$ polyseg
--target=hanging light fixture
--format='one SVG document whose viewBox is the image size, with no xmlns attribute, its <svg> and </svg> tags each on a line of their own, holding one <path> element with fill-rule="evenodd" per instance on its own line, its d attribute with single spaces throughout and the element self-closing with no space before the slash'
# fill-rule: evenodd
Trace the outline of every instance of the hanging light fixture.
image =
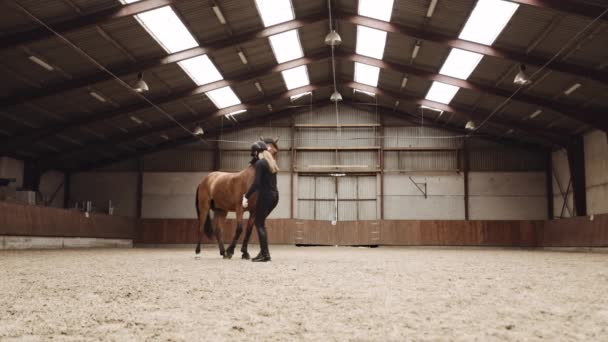
<svg viewBox="0 0 608 342">
<path fill-rule="evenodd" d="M 342 40 L 340 36 L 337 32 L 336 30 L 331 30 L 326 36 L 324 41 L 326 45 L 333 46 L 337 46 L 341 44 L 342 42 Z"/>
<path fill-rule="evenodd" d="M 471 131 L 476 129 L 477 127 L 476 123 L 472 120 L 470 120 L 466 123 L 465 128 L 466 130 L 470 130 Z"/>
<path fill-rule="evenodd" d="M 341 44 L 342 40 L 340 36 L 332 26 L 333 21 L 332 19 L 331 4 L 331 0 L 328 0 L 329 24 L 329 32 L 325 38 L 325 44 L 331 47 L 332 74 L 333 78 L 333 92 L 330 97 L 330 101 L 336 104 L 336 119 L 338 123 L 338 107 L 337 103 L 343 100 L 343 97 L 337 89 L 336 75 L 335 62 L 335 47 Z"/>
<path fill-rule="evenodd" d="M 342 95 L 336 90 L 331 94 L 330 99 L 330 101 L 335 102 L 339 102 L 343 100 Z"/>
<path fill-rule="evenodd" d="M 519 72 L 516 75 L 513 82 L 514 83 L 521 86 L 529 84 L 531 82 L 525 72 L 526 68 L 524 64 L 520 64 Z"/>
<path fill-rule="evenodd" d="M 134 90 L 140 93 L 146 92 L 149 91 L 149 87 L 145 81 L 143 79 L 143 72 L 139 72 L 137 78 L 138 78 L 134 86 L 133 87 Z"/>
<path fill-rule="evenodd" d="M 204 129 L 203 131 L 202 127 L 198 126 L 194 129 L 193 134 L 197 136 L 201 136 L 204 135 Z"/>
</svg>

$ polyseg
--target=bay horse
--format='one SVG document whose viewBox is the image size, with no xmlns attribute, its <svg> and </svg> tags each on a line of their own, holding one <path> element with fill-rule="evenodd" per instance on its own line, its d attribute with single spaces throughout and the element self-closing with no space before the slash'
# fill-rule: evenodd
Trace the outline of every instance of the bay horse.
<svg viewBox="0 0 608 342">
<path fill-rule="evenodd" d="M 197 256 L 200 252 L 202 235 L 203 231 L 210 240 L 215 233 L 220 253 L 224 259 L 231 259 L 243 229 L 242 224 L 243 217 L 245 210 L 250 213 L 241 250 L 243 259 L 249 259 L 248 244 L 252 231 L 254 222 L 257 194 L 255 194 L 249 199 L 248 208 L 242 208 L 242 198 L 253 182 L 255 175 L 254 159 L 247 168 L 239 172 L 213 172 L 203 178 L 197 187 L 195 203 L 198 221 L 198 240 L 195 251 Z M 222 231 L 228 212 L 235 212 L 237 225 L 234 238 L 226 251 L 222 238 Z M 278 138 L 267 139 L 259 138 L 269 146 L 269 150 L 275 159 L 278 153 Z M 213 210 L 213 218 L 210 217 Z"/>
</svg>

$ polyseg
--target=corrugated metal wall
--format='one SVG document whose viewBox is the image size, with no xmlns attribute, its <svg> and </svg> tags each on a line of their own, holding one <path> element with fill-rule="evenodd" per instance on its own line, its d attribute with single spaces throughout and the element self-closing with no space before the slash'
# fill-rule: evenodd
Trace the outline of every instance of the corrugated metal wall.
<svg viewBox="0 0 608 342">
<path fill-rule="evenodd" d="M 222 150 L 219 157 L 220 161 L 220 170 L 225 171 L 232 171 L 232 172 L 244 169 L 248 165 L 252 158 L 249 151 L 235 150 Z M 280 151 L 277 158 L 277 162 L 281 172 L 289 172 L 291 163 L 291 151 Z"/>
<path fill-rule="evenodd" d="M 459 155 L 457 151 L 385 151 L 385 163 L 384 168 L 388 171 L 418 171 L 458 171 L 459 166 L 458 159 Z"/>
<path fill-rule="evenodd" d="M 312 123 L 319 124 L 329 124 L 334 125 L 338 122 L 340 124 L 375 124 L 379 123 L 379 114 L 366 109 L 349 106 L 350 105 L 338 104 L 338 115 L 336 120 L 335 106 L 331 105 L 319 107 L 313 107 L 312 110 L 304 107 L 301 112 L 295 115 L 295 124 L 308 124 Z"/>
<path fill-rule="evenodd" d="M 144 156 L 142 160 L 142 165 L 143 171 L 156 172 L 168 172 L 166 171 L 180 172 L 211 171 L 213 168 L 213 151 L 209 150 L 178 149 L 174 150 L 166 150 Z"/>
<path fill-rule="evenodd" d="M 410 127 L 385 127 L 384 132 L 384 147 L 389 148 L 395 148 L 399 147 L 404 148 L 461 148 L 463 144 L 463 137 L 459 134 L 436 128 L 430 127 Z"/>
<path fill-rule="evenodd" d="M 333 221 L 336 217 L 336 194 L 338 199 L 337 204 L 338 221 L 369 220 L 374 220 L 378 218 L 377 175 L 363 176 L 353 176 L 337 177 L 301 175 L 298 178 L 299 187 L 298 196 L 298 219 L 324 220 Z"/>
<path fill-rule="evenodd" d="M 462 164 L 463 138 L 460 134 L 434 127 L 393 126 L 402 121 L 391 121 L 394 125 L 383 129 L 384 137 L 380 137 L 379 116 L 372 107 L 366 109 L 340 104 L 339 124 L 359 125 L 361 127 L 313 127 L 336 125 L 334 106 L 303 108 L 291 118 L 296 127 L 260 126 L 222 134 L 219 140 L 219 169 L 234 171 L 244 169 L 250 161 L 248 146 L 260 137 L 279 137 L 279 176 L 280 202 L 272 217 L 329 220 L 335 219 L 336 205 L 336 185 L 338 193 L 338 220 L 373 220 L 381 218 L 380 205 L 384 200 L 384 217 L 388 219 L 464 219 L 464 177 L 458 170 Z M 527 183 L 541 181 L 537 171 L 544 170 L 545 162 L 543 153 L 507 146 L 475 138 L 469 141 L 471 171 L 477 172 L 469 182 L 477 182 L 477 189 L 488 188 L 475 194 L 469 209 L 473 217 L 495 218 L 514 217 L 528 218 L 532 214 L 524 208 L 518 209 L 516 203 L 527 203 L 538 212 L 543 211 L 540 191 L 530 195 L 525 192 L 502 194 L 497 188 L 494 194 L 492 187 L 507 184 L 516 184 L 518 189 L 533 186 Z M 152 180 L 156 172 L 160 178 L 156 183 L 165 185 L 170 193 L 172 173 L 204 173 L 214 170 L 214 152 L 209 145 L 207 149 L 194 145 L 144 156 L 141 161 L 147 180 Z M 146 199 L 144 214 L 171 217 L 182 215 L 189 217 L 193 215 L 191 208 L 183 212 L 173 207 L 171 202 L 190 203 L 194 186 L 189 179 L 187 192 L 173 194 L 144 188 Z M 380 188 L 380 148 L 388 149 L 384 152 L 384 189 Z M 139 161 L 130 161 L 112 166 L 117 170 L 139 167 Z M 295 154 L 296 174 L 293 178 L 293 199 L 292 194 L 291 156 Z M 329 173 L 346 173 L 344 177 L 329 177 Z M 520 171 L 521 177 L 507 172 Z M 495 215 L 484 208 L 498 211 Z M 502 211 L 500 203 L 507 203 Z M 414 183 L 424 188 L 423 193 Z M 294 211 L 290 212 L 292 200 Z M 379 198 L 382 190 L 385 197 Z M 180 178 L 190 179 L 184 174 Z M 196 174 L 197 182 L 201 174 Z"/>
<path fill-rule="evenodd" d="M 305 128 L 299 127 L 295 134 L 295 142 L 298 147 L 323 147 L 327 146 L 338 147 L 367 147 L 380 145 L 377 132 L 377 128 L 371 127 L 345 127 L 338 130 L 335 128 Z"/>
<path fill-rule="evenodd" d="M 470 167 L 471 171 L 541 171 L 545 170 L 546 162 L 544 151 L 532 151 L 528 149 L 507 146 L 481 139 L 472 139 L 470 143 Z"/>
<path fill-rule="evenodd" d="M 286 127 L 253 127 L 222 134 L 219 139 L 220 140 L 219 145 L 220 150 L 248 149 L 253 142 L 258 141 L 260 137 L 269 138 L 279 137 L 279 148 L 285 150 L 291 148 L 290 133 L 290 128 Z"/>
</svg>

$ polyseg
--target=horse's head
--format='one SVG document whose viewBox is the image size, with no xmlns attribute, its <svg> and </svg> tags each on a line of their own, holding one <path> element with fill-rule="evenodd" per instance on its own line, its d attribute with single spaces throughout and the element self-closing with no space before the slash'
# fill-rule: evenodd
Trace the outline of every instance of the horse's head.
<svg viewBox="0 0 608 342">
<path fill-rule="evenodd" d="M 278 144 L 279 137 L 272 138 L 268 138 L 260 137 L 260 140 L 264 141 L 264 143 L 266 143 L 268 147 L 270 152 L 276 160 L 276 158 L 279 151 Z"/>
</svg>

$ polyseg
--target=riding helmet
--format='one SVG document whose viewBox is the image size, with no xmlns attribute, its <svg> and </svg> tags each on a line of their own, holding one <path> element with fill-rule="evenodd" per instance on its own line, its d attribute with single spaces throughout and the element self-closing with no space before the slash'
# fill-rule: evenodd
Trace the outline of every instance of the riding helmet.
<svg viewBox="0 0 608 342">
<path fill-rule="evenodd" d="M 265 142 L 261 141 L 257 141 L 251 145 L 251 156 L 253 157 L 257 156 L 257 153 L 267 150 L 268 147 L 267 146 Z"/>
</svg>

